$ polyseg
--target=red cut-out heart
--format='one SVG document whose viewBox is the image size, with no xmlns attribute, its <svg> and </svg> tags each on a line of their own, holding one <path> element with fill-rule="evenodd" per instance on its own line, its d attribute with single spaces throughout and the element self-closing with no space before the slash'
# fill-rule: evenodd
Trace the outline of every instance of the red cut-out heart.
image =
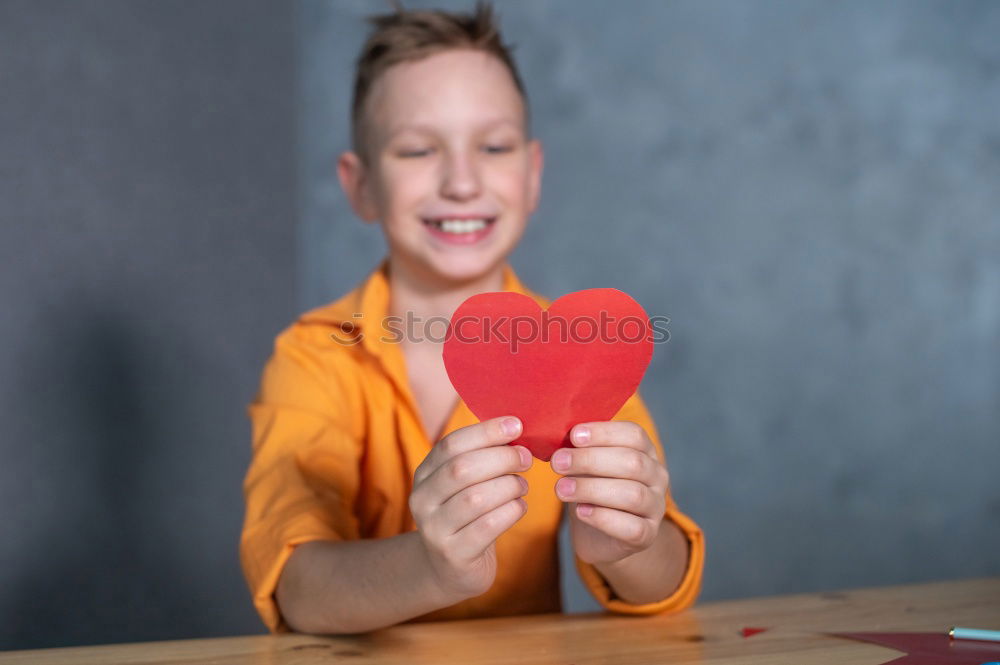
<svg viewBox="0 0 1000 665">
<path fill-rule="evenodd" d="M 569 446 L 568 431 L 577 423 L 610 420 L 637 389 L 652 356 L 653 338 L 649 320 L 643 308 L 628 295 L 613 288 L 583 290 L 565 295 L 544 311 L 527 295 L 510 292 L 483 293 L 467 299 L 453 314 L 443 352 L 445 367 L 455 389 L 472 412 L 482 421 L 504 415 L 515 415 L 523 422 L 523 434 L 514 444 L 524 445 L 538 458 L 547 462 L 556 449 Z"/>
</svg>

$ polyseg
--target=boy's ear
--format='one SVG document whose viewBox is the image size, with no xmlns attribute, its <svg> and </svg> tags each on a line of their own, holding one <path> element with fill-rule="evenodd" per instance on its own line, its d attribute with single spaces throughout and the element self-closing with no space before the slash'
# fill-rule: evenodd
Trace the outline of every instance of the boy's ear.
<svg viewBox="0 0 1000 665">
<path fill-rule="evenodd" d="M 544 163 L 544 152 L 541 143 L 538 139 L 532 139 L 528 145 L 529 171 L 529 211 L 534 212 L 539 202 L 541 189 L 541 181 Z"/>
<path fill-rule="evenodd" d="M 367 168 L 357 154 L 348 150 L 340 155 L 337 162 L 337 173 L 342 187 L 355 213 L 363 220 L 369 223 L 377 220 L 378 214 L 371 191 L 371 185 Z"/>
</svg>

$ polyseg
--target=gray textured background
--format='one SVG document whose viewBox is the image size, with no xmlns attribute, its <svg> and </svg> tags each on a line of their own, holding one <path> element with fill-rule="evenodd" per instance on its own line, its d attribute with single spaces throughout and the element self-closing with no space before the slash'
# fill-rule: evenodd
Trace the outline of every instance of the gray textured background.
<svg viewBox="0 0 1000 665">
<path fill-rule="evenodd" d="M 665 436 L 677 500 L 706 530 L 709 555 L 703 599 L 1000 574 L 1000 163 L 1000 4 L 993 2 L 584 2 L 523 0 L 497 3 L 531 96 L 535 129 L 548 150 L 542 205 L 512 262 L 528 285 L 552 297 L 587 287 L 614 286 L 632 293 L 653 314 L 671 317 L 671 341 L 658 348 L 642 391 Z M 353 218 L 335 180 L 334 158 L 346 145 L 351 62 L 366 30 L 361 18 L 379 2 L 0 1 L 0 413 L 5 421 L 0 450 L 0 649 L 261 632 L 238 568 L 236 547 L 242 512 L 240 484 L 250 450 L 245 412 L 273 337 L 297 312 L 337 297 L 363 278 L 385 251 L 379 233 Z M 593 607 L 570 583 L 569 610 Z"/>
<path fill-rule="evenodd" d="M 294 17 L 290 7 L 271 2 L 4 1 L 0 7 L 0 450 L 0 649 L 260 632 L 238 564 L 237 548 L 243 508 L 240 484 L 249 458 L 249 426 L 244 412 L 276 333 L 295 315 L 295 252 Z"/>
</svg>

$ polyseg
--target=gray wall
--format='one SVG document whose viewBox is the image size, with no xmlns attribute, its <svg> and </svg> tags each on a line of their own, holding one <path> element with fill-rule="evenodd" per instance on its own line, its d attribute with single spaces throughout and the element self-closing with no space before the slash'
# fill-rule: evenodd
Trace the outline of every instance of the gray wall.
<svg viewBox="0 0 1000 665">
<path fill-rule="evenodd" d="M 294 86 L 295 61 L 293 10 L 281 2 L 218 1 L 2 2 L 0 6 L 0 376 L 0 525 L 0 649 L 23 648 L 262 632 L 238 566 L 237 549 L 242 509 L 241 481 L 249 458 L 249 426 L 245 412 L 275 334 L 295 315 Z"/>
<path fill-rule="evenodd" d="M 666 441 L 676 498 L 705 528 L 709 550 L 703 599 L 1000 574 L 1000 121 L 1000 4 L 988 2 L 728 2 L 637 0 L 623 3 L 517 0 L 498 5 L 532 100 L 535 130 L 548 150 L 542 205 L 512 262 L 529 285 L 551 297 L 588 287 L 613 286 L 633 294 L 651 314 L 670 316 L 672 339 L 657 350 L 642 390 Z M 301 18 L 303 55 L 301 271 L 303 307 L 318 304 L 347 290 L 366 274 L 385 250 L 377 231 L 354 220 L 331 170 L 337 152 L 346 147 L 350 70 L 372 3 L 305 0 Z M 568 590 L 570 610 L 594 607 L 574 586 Z M 407 6 L 469 7 L 472 2 L 409 2 Z"/>
</svg>

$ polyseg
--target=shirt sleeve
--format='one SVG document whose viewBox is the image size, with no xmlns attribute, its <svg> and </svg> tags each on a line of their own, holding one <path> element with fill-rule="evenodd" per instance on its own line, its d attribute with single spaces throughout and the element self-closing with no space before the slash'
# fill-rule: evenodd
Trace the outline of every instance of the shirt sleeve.
<svg viewBox="0 0 1000 665">
<path fill-rule="evenodd" d="M 358 538 L 359 526 L 353 508 L 359 485 L 360 440 L 349 430 L 347 395 L 339 391 L 336 378 L 319 371 L 319 366 L 285 333 L 277 339 L 274 353 L 264 368 L 259 393 L 247 409 L 252 427 L 252 457 L 243 485 L 246 512 L 240 543 L 240 559 L 256 610 L 271 633 L 290 632 L 273 597 L 282 570 L 296 545 L 315 540 L 345 540 Z"/>
<path fill-rule="evenodd" d="M 687 539 L 689 550 L 687 569 L 677 589 L 669 596 L 661 601 L 645 604 L 633 604 L 616 597 L 615 592 L 594 566 L 575 556 L 576 567 L 582 580 L 596 600 L 607 610 L 621 614 L 644 615 L 680 611 L 692 605 L 700 592 L 704 559 L 704 542 L 703 533 L 696 523 L 679 510 L 668 490 L 664 518 L 676 524 Z M 653 421 L 637 391 L 612 420 L 636 422 L 646 430 L 655 446 L 661 462 L 665 460 L 664 452 Z"/>
</svg>

